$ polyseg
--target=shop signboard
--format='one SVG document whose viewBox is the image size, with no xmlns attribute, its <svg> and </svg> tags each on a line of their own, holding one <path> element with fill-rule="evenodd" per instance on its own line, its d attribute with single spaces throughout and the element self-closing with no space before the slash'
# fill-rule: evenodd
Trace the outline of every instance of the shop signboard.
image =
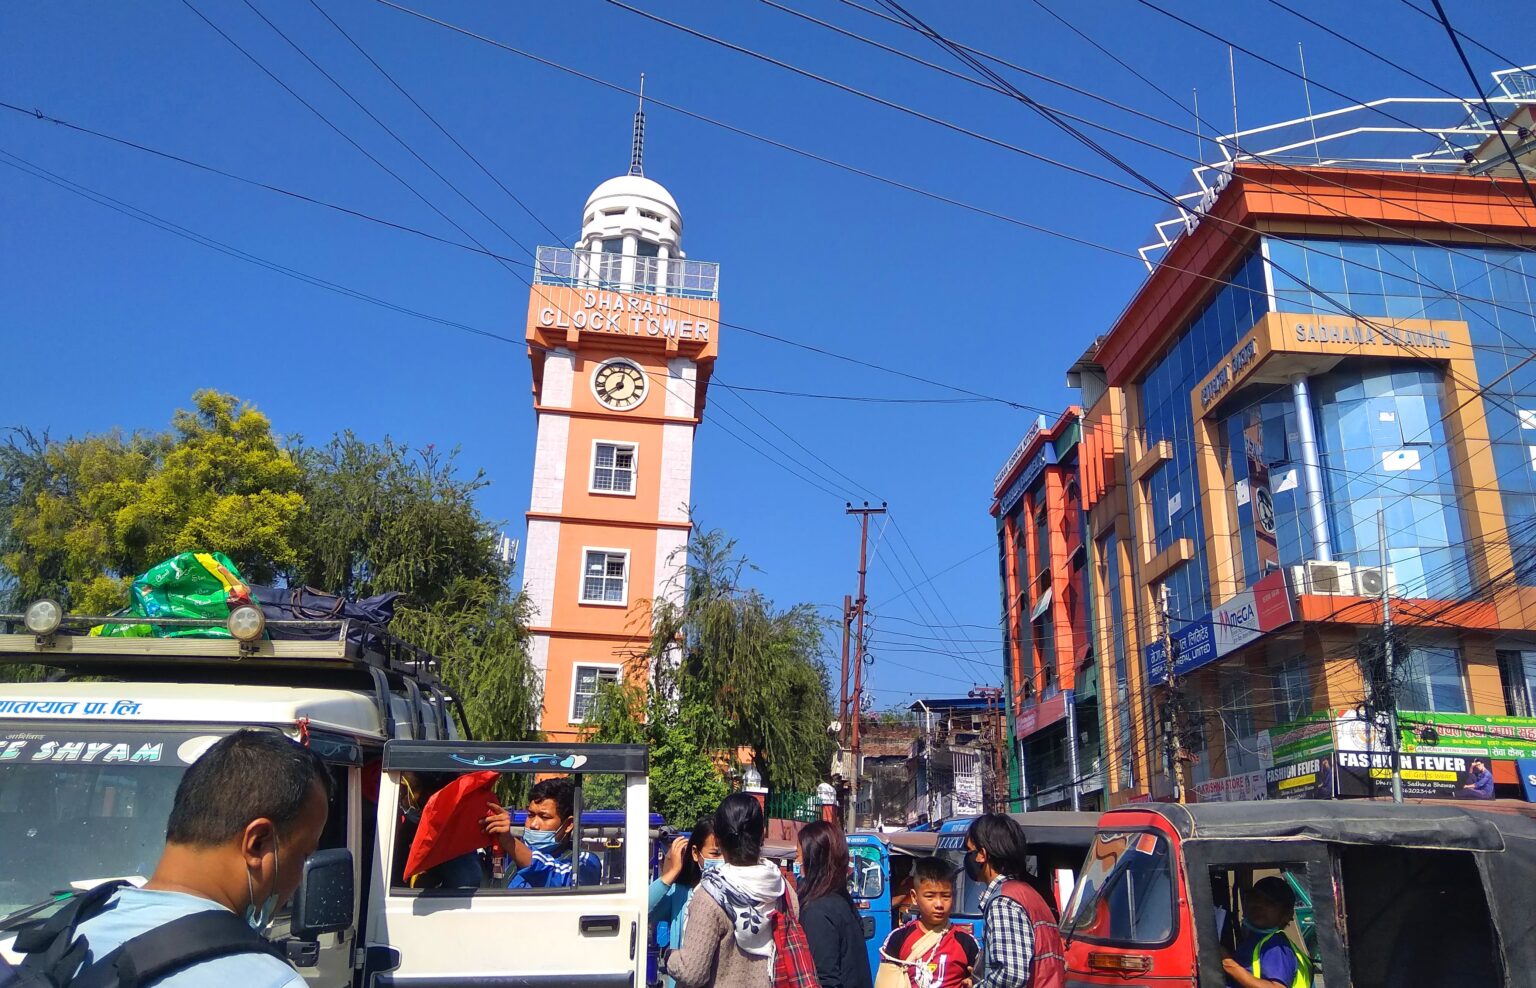
<svg viewBox="0 0 1536 988">
<path fill-rule="evenodd" d="M 1210 613 L 1172 633 L 1176 654 L 1173 673 L 1181 676 L 1230 653 L 1292 622 L 1295 618 L 1292 601 L 1283 572 L 1277 570 L 1269 573 L 1248 589 L 1225 601 Z M 1144 648 L 1149 682 L 1155 685 L 1166 681 L 1167 665 L 1161 642 L 1156 642 Z"/>
<path fill-rule="evenodd" d="M 1448 754 L 1481 755 L 1496 759 L 1512 759 L 1536 756 L 1536 719 L 1520 717 L 1402 711 L 1399 715 L 1402 750 L 1406 752 L 1430 751 Z"/>
<path fill-rule="evenodd" d="M 1451 799 L 1494 799 L 1493 762 L 1530 758 L 1536 767 L 1536 719 L 1485 715 L 1443 714 L 1401 711 L 1398 769 L 1404 796 L 1412 798 Z M 1356 710 L 1344 709 L 1320 712 L 1268 731 L 1273 751 L 1273 766 L 1265 772 L 1270 798 L 1308 798 L 1385 796 L 1392 791 L 1393 763 L 1387 736 L 1381 729 L 1365 722 Z"/>
<path fill-rule="evenodd" d="M 1055 447 L 1046 443 L 1022 470 L 999 500 L 999 512 L 1004 515 L 1008 514 L 1018 503 L 1026 492 L 1038 479 L 1047 466 L 1057 463 Z"/>
<path fill-rule="evenodd" d="M 1020 713 L 1016 719 L 1015 728 L 1015 738 L 1022 740 L 1065 718 L 1068 703 L 1072 702 L 1072 691 L 1068 690 L 1038 702 Z"/>
<path fill-rule="evenodd" d="M 1172 674 L 1182 676 L 1219 658 L 1215 645 L 1215 632 L 1210 616 L 1207 615 L 1184 626 L 1171 634 L 1175 655 Z M 1166 681 L 1168 673 L 1168 663 L 1162 643 L 1157 642 L 1146 647 L 1145 652 L 1149 681 L 1155 685 Z"/>
<path fill-rule="evenodd" d="M 1275 570 L 1256 582 L 1253 586 L 1218 606 L 1211 614 L 1216 636 L 1215 644 L 1217 656 L 1224 656 L 1291 622 L 1294 618 L 1292 603 L 1283 572 Z"/>
<path fill-rule="evenodd" d="M 998 492 L 1003 482 L 1043 431 L 1048 428 L 1045 414 L 1038 414 L 1036 419 L 1024 436 L 1012 451 L 1002 467 L 994 477 L 994 493 Z"/>
<path fill-rule="evenodd" d="M 1198 783 L 1193 787 L 1200 803 L 1211 802 L 1247 801 L 1267 799 L 1266 777 L 1264 772 L 1247 772 L 1209 780 Z"/>
<path fill-rule="evenodd" d="M 1519 775 L 1524 797 L 1528 802 L 1536 802 L 1536 758 L 1523 758 L 1516 761 L 1517 770 Z"/>
<path fill-rule="evenodd" d="M 1272 764 L 1265 771 L 1265 787 L 1268 798 L 1331 798 L 1333 794 L 1332 768 L 1333 748 L 1333 711 L 1323 711 L 1268 730 Z"/>
</svg>

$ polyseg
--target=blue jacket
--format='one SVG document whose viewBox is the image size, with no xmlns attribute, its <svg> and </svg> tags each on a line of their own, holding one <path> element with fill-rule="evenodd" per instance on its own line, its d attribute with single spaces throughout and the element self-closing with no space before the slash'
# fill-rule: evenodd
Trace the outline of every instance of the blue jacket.
<svg viewBox="0 0 1536 988">
<path fill-rule="evenodd" d="M 655 939 L 658 948 L 676 950 L 682 946 L 684 912 L 694 890 L 691 886 L 669 885 L 658 878 L 653 881 L 649 888 L 648 907 L 650 920 L 656 925 Z M 670 988 L 675 985 L 674 978 L 662 974 L 662 981 Z"/>
</svg>

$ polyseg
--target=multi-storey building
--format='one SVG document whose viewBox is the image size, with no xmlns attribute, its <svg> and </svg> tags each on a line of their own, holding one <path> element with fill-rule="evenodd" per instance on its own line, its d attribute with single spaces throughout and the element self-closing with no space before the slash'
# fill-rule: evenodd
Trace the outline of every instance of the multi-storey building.
<svg viewBox="0 0 1536 988">
<path fill-rule="evenodd" d="M 688 533 L 694 433 L 703 416 L 707 384 L 718 347 L 717 265 L 686 259 L 682 249 L 682 214 L 668 190 L 642 174 L 639 153 L 642 124 L 637 119 L 636 152 L 630 173 L 601 183 L 586 201 L 580 238 L 572 248 L 541 246 L 526 319 L 537 433 L 524 567 L 524 587 L 533 606 L 532 657 L 543 684 L 543 731 L 551 738 L 575 739 L 603 682 L 617 679 L 650 648 L 652 601 L 681 595 Z"/>
<path fill-rule="evenodd" d="M 1519 795 L 1514 758 L 1534 753 L 1536 668 L 1536 208 L 1513 163 L 1534 175 L 1536 143 L 1525 125 L 1536 90 L 1530 75 L 1506 73 L 1495 103 L 1510 120 L 1503 137 L 1486 117 L 1447 122 L 1436 132 L 1444 146 L 1399 159 L 1379 148 L 1351 157 L 1324 135 L 1315 145 L 1326 164 L 1281 154 L 1241 153 L 1218 169 L 1198 169 L 1203 187 L 1128 307 L 1070 370 L 1082 405 L 1076 476 L 1093 626 L 1083 637 L 1097 667 L 1108 802 L 1171 797 L 1180 776 L 1188 799 L 1379 795 L 1392 773 L 1391 737 L 1366 727 L 1357 711 L 1398 708 L 1400 768 L 1412 796 Z M 1042 568 L 1016 565 L 1016 529 L 1033 523 L 1032 508 L 1003 530 L 1004 582 L 1010 626 L 1007 672 L 1019 668 L 1040 594 L 1030 589 Z M 1394 677 L 1387 686 L 1381 632 L 1390 608 Z M 1246 147 L 1254 135 L 1238 135 L 1225 146 Z M 994 514 L 1019 511 L 1002 496 Z M 1420 132 L 1389 135 L 1432 143 Z"/>
<path fill-rule="evenodd" d="M 1096 808 L 1103 780 L 1100 769 L 1097 670 L 1089 637 L 1089 607 L 1082 491 L 1079 479 L 1079 409 L 1070 407 L 1051 425 L 1041 416 L 1009 455 L 994 481 L 992 511 L 998 535 L 1005 653 L 1004 674 L 1010 730 L 1010 800 L 1020 809 Z"/>
</svg>

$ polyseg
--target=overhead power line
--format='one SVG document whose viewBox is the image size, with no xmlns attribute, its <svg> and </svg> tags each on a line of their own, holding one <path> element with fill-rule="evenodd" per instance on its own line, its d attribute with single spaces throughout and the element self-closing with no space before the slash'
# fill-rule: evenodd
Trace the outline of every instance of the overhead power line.
<svg viewBox="0 0 1536 988">
<path fill-rule="evenodd" d="M 1471 64 L 1440 0 L 1430 0 L 1472 84 L 1509 160 L 1533 205 L 1536 206 L 1536 192 L 1525 173 L 1525 169 L 1517 159 L 1504 130 L 1502 117 L 1495 114 Z"/>
</svg>

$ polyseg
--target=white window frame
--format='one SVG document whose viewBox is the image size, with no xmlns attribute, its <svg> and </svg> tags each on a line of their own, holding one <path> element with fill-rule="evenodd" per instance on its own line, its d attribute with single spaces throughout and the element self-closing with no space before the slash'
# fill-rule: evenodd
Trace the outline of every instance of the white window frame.
<svg viewBox="0 0 1536 988">
<path fill-rule="evenodd" d="M 623 676 L 623 664 L 594 662 L 577 662 L 572 666 L 571 695 L 569 710 L 569 723 L 573 725 L 582 724 L 586 722 L 585 718 L 578 719 L 576 710 L 581 671 L 585 669 L 595 670 L 599 673 L 610 671 L 615 673 L 614 682 L 622 682 Z M 602 681 L 599 677 L 598 685 L 599 691 Z M 595 702 L 597 693 L 593 693 L 593 702 Z"/>
<path fill-rule="evenodd" d="M 625 497 L 637 497 L 638 479 L 638 458 L 639 442 L 607 439 L 593 439 L 589 476 L 589 493 L 595 495 Z M 631 472 L 631 487 L 629 491 L 605 490 L 597 487 L 595 483 L 596 477 L 598 448 L 602 445 L 608 445 L 629 450 L 632 459 Z"/>
<path fill-rule="evenodd" d="M 582 566 L 578 590 L 579 602 L 584 605 L 615 607 L 627 607 L 631 572 L 631 551 L 623 548 L 592 546 L 582 546 Z M 621 600 L 615 601 L 596 599 L 589 599 L 584 595 L 588 561 L 590 553 L 600 553 L 621 555 L 624 559 L 623 591 Z"/>
</svg>

